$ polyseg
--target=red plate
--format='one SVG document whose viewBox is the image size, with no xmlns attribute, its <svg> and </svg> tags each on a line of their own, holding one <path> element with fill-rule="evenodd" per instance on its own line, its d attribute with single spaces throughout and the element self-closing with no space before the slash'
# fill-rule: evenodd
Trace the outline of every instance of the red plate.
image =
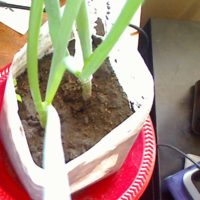
<svg viewBox="0 0 200 200">
<path fill-rule="evenodd" d="M 142 194 L 146 188 L 150 180 L 153 171 L 155 160 L 155 140 L 154 133 L 150 119 L 148 119 L 145 124 L 142 130 L 132 148 L 125 162 L 121 168 L 118 172 L 77 193 L 74 194 L 72 198 L 74 200 L 114 200 L 118 199 L 123 200 L 128 200 L 139 199 Z M 1 143 L 0 144 L 0 199 L 5 200 L 17 199 L 22 200 L 26 200 L 30 199 L 22 186 L 19 181 L 11 166 L 4 149 Z"/>
<path fill-rule="evenodd" d="M 145 123 L 143 128 L 140 133 L 136 141 L 130 151 L 123 165 L 118 172 L 77 193 L 73 194 L 73 200 L 114 200 L 118 199 L 123 200 L 135 200 L 140 198 L 147 186 L 149 182 L 153 172 L 155 161 L 156 150 L 155 141 L 155 136 L 153 127 L 150 118 L 148 118 Z"/>
<path fill-rule="evenodd" d="M 139 135 L 129 153 L 123 165 L 118 172 L 94 184 L 83 190 L 73 194 L 72 199 L 75 200 L 114 200 L 118 199 L 123 200 L 128 200 L 139 199 L 143 193 L 147 186 L 149 182 L 153 172 L 155 162 L 156 150 L 155 139 L 155 135 L 152 123 L 149 117 L 145 123 Z M 14 171 L 11 166 L 6 153 L 1 143 L 0 144 L 0 200 L 28 200 L 30 199 L 28 195 L 19 181 Z M 0 108 L 3 94 L 9 69 L 9 65 L 0 71 Z"/>
<path fill-rule="evenodd" d="M 6 84 L 7 79 L 9 74 L 10 64 L 9 64 L 4 67 L 5 68 L 0 69 L 0 111 L 1 111 L 3 96 L 4 96 L 4 92 Z"/>
</svg>

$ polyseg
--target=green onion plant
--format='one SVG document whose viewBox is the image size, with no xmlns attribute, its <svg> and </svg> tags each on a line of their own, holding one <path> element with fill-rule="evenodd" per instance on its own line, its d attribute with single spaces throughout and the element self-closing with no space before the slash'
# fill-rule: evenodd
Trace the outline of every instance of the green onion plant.
<svg viewBox="0 0 200 200">
<path fill-rule="evenodd" d="M 87 5 L 87 0 L 67 0 L 67 1 L 62 12 L 59 0 L 32 0 L 30 16 L 28 39 L 27 61 L 28 69 L 28 76 L 31 93 L 42 126 L 45 127 L 47 116 L 47 107 L 51 105 L 61 81 L 64 73 L 67 71 L 74 75 L 79 80 L 82 87 L 82 96 L 86 101 L 91 95 L 92 85 L 91 81 L 94 74 L 104 61 L 113 47 L 116 43 L 133 16 L 142 2 L 142 0 L 126 0 L 126 1 L 116 21 L 102 43 L 93 51 L 92 49 L 92 45 L 90 29 L 90 23 Z M 44 6 L 48 16 L 48 26 L 53 48 L 53 54 L 45 97 L 46 98 L 42 99 L 40 91 L 38 75 L 38 42 Z M 78 61 L 76 57 L 70 56 L 67 47 L 71 37 L 74 27 L 75 26 L 80 43 L 82 55 L 82 62 Z M 81 62 L 82 66 L 78 66 Z"/>
</svg>

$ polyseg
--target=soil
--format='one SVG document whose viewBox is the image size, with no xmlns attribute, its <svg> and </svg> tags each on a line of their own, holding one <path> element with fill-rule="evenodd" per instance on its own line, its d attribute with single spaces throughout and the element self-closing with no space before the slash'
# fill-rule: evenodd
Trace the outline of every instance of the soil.
<svg viewBox="0 0 200 200">
<path fill-rule="evenodd" d="M 110 66 L 108 59 L 95 74 L 93 78 L 93 93 L 91 99 L 85 102 L 82 98 L 81 93 L 81 88 L 79 83 L 73 76 L 66 72 L 53 103 L 59 114 L 61 120 L 62 138 L 65 154 L 66 162 L 70 161 L 83 153 L 89 149 L 114 128 L 132 114 L 127 98 L 118 82 L 116 77 Z M 22 103 L 19 103 L 19 114 L 22 120 L 22 122 L 33 159 L 38 166 L 42 166 L 42 154 L 44 131 L 41 127 L 30 95 L 27 78 L 27 74 L 25 71 L 17 80 L 17 92 L 22 98 Z M 43 95 L 46 88 L 47 79 L 51 58 L 51 54 L 43 58 L 39 63 L 41 91 Z"/>
</svg>

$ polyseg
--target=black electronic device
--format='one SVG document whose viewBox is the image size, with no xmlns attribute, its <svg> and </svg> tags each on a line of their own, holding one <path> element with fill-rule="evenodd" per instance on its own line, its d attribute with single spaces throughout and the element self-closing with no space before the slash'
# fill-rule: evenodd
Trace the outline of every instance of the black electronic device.
<svg viewBox="0 0 200 200">
<path fill-rule="evenodd" d="M 196 134 L 200 135 L 200 80 L 196 82 L 194 88 L 194 97 L 193 108 L 192 123 L 192 131 Z"/>
</svg>

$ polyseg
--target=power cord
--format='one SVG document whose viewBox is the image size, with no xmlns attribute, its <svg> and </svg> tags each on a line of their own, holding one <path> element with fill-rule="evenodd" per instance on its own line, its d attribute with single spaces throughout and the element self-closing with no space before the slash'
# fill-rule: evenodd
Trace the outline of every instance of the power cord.
<svg viewBox="0 0 200 200">
<path fill-rule="evenodd" d="M 172 145 L 166 144 L 157 144 L 158 149 L 160 147 L 164 147 L 169 148 L 174 150 L 189 160 L 199 169 L 200 169 L 200 164 L 199 164 L 192 159 L 185 153 L 183 151 L 176 147 Z M 141 28 L 135 25 L 131 24 L 129 24 L 129 27 L 133 28 L 143 35 L 146 41 L 147 47 L 149 47 L 150 42 L 148 34 Z M 130 104 L 131 102 L 131 107 L 134 112 L 133 106 L 133 104 L 131 101 Z"/>
<path fill-rule="evenodd" d="M 133 28 L 143 35 L 146 41 L 146 47 L 148 48 L 150 44 L 150 40 L 148 35 L 144 30 L 143 28 L 142 30 L 142 28 L 132 24 L 129 24 L 129 27 Z"/>
<path fill-rule="evenodd" d="M 25 6 L 14 4 L 7 3 L 3 1 L 0 1 L 0 7 L 12 8 L 10 9 L 14 8 L 17 9 L 30 10 L 30 7 L 26 6 Z"/>
<path fill-rule="evenodd" d="M 188 156 L 187 155 L 187 154 L 183 152 L 183 151 L 176 147 L 172 145 L 164 144 L 157 144 L 158 149 L 160 147 L 166 147 L 174 150 L 189 160 L 199 169 L 200 169 L 200 164 L 196 162 Z"/>
</svg>

